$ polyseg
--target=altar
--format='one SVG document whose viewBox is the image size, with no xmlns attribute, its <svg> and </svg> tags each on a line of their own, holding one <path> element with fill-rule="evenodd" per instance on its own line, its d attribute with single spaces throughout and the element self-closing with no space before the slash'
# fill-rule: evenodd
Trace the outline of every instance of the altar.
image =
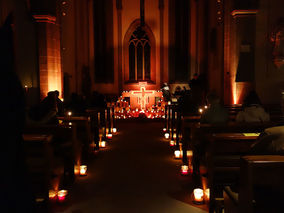
<svg viewBox="0 0 284 213">
<path fill-rule="evenodd" d="M 145 82 L 139 82 L 139 85 L 140 89 L 138 90 L 125 91 L 122 93 L 122 97 L 125 99 L 129 100 L 130 109 L 133 110 L 134 110 L 138 109 L 139 111 L 144 110 L 142 111 L 148 110 L 152 108 L 152 106 L 156 106 L 159 102 L 161 102 L 163 95 L 161 91 L 151 90 L 146 90 L 147 83 Z"/>
</svg>

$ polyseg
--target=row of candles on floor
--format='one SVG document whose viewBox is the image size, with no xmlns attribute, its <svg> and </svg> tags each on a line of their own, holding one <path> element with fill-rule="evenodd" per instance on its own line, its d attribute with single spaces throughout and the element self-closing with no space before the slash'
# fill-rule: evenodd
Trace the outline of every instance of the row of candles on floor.
<svg viewBox="0 0 284 213">
<path fill-rule="evenodd" d="M 163 109 L 161 110 L 142 110 L 137 109 L 135 110 L 124 110 L 122 109 L 116 112 L 115 113 L 115 118 L 119 119 L 136 118 L 141 116 L 141 114 L 142 114 L 146 117 L 150 119 L 161 118 L 165 118 L 165 114 Z"/>
<path fill-rule="evenodd" d="M 52 201 L 64 202 L 68 194 L 68 190 L 64 190 L 66 189 L 62 190 L 49 190 L 49 200 Z M 79 165 L 81 166 L 75 165 L 74 168 L 74 174 L 77 176 L 87 176 L 87 165 Z M 100 148 L 105 148 L 106 146 L 106 141 L 100 141 L 99 144 Z M 108 133 L 106 137 L 109 139 L 113 138 L 112 137 L 112 134 L 110 133 Z M 117 133 L 117 129 L 116 128 L 112 128 L 112 133 Z M 71 117 L 71 114 L 70 115 Z"/>
<path fill-rule="evenodd" d="M 194 189 L 192 194 L 193 196 L 193 200 L 195 204 L 203 204 L 207 199 L 208 201 L 210 196 L 210 192 L 209 188 L 208 188 L 204 190 L 200 188 L 195 188 L 197 189 Z M 187 165 L 183 164 L 180 171 L 181 173 L 181 175 L 189 175 L 192 171 L 192 165 Z M 174 155 L 175 159 L 181 159 L 183 154 L 184 153 L 180 150 L 182 149 L 178 149 L 174 151 Z M 177 137 L 176 133 L 173 133 L 173 139 L 175 140 L 170 140 L 170 146 L 172 147 L 176 145 L 175 141 Z M 187 156 L 190 160 L 192 158 L 192 154 L 193 154 L 192 150 L 187 150 Z M 163 130 L 165 133 L 164 135 L 166 139 L 168 139 L 170 138 L 170 134 L 167 132 L 165 127 Z M 207 108 L 206 106 L 205 110 Z M 202 111 L 199 112 L 202 113 Z M 180 144 L 181 146 L 181 143 Z"/>
</svg>

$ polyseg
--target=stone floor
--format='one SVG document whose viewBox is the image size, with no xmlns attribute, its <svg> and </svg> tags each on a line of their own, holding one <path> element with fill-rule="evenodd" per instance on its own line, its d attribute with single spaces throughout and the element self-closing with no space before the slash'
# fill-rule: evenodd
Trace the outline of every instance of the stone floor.
<svg viewBox="0 0 284 213">
<path fill-rule="evenodd" d="M 180 166 L 180 161 L 173 160 L 173 152 L 166 141 L 162 137 L 162 129 L 163 125 L 161 122 L 146 120 L 148 121 L 119 121 L 117 126 L 119 133 L 113 137 L 105 150 L 101 151 L 91 159 L 88 168 L 88 175 L 85 177 L 79 177 L 70 191 L 66 203 L 60 205 L 53 208 L 53 212 L 80 213 L 109 213 L 120 212 L 129 213 L 155 213 L 181 213 L 186 212 L 199 213 L 206 212 L 204 206 L 193 206 L 191 196 L 192 186 L 190 177 L 184 177 L 179 174 Z"/>
</svg>

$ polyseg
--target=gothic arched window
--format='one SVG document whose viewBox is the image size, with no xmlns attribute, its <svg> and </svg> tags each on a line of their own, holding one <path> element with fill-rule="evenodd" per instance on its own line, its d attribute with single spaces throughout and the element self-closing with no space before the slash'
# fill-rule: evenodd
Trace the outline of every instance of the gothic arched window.
<svg viewBox="0 0 284 213">
<path fill-rule="evenodd" d="M 132 81 L 146 80 L 150 80 L 151 74 L 151 63 L 150 65 L 151 57 L 151 47 L 148 36 L 147 35 L 145 31 L 139 26 L 133 33 L 129 41 L 129 80 Z"/>
</svg>

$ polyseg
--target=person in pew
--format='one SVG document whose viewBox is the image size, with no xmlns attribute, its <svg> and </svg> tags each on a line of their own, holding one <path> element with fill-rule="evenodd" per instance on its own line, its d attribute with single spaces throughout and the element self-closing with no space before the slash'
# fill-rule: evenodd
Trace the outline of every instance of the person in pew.
<svg viewBox="0 0 284 213">
<path fill-rule="evenodd" d="M 43 99 L 43 100 L 39 105 L 35 106 L 28 111 L 30 112 L 27 112 L 26 117 L 27 124 L 58 124 L 58 118 L 57 120 L 58 110 L 56 97 L 56 93 L 53 91 L 49 91 L 47 97 Z"/>
<path fill-rule="evenodd" d="M 228 110 L 223 107 L 220 103 L 220 100 L 218 96 L 214 93 L 209 93 L 207 96 L 207 102 L 209 105 L 208 109 L 204 111 L 204 112 L 201 116 L 200 123 L 217 124 L 222 124 L 227 123 L 229 119 L 229 115 Z"/>
<path fill-rule="evenodd" d="M 171 97 L 170 88 L 167 83 L 164 83 L 162 88 L 161 88 L 163 95 L 165 103 L 166 102 L 171 101 Z"/>
<path fill-rule="evenodd" d="M 56 101 L 58 112 L 57 114 L 60 116 L 64 116 L 64 106 L 63 102 L 59 99 L 59 96 L 60 94 L 58 90 L 55 90 L 54 92 L 56 97 Z"/>
<path fill-rule="evenodd" d="M 252 147 L 249 153 L 249 154 L 258 155 L 284 155 L 284 126 L 275 126 L 277 127 L 273 127 L 265 129 L 260 135 L 257 141 Z"/>
<path fill-rule="evenodd" d="M 236 117 L 236 122 L 266 122 L 270 121 L 270 115 L 266 112 L 262 106 L 261 102 L 257 94 L 253 89 L 246 97 L 244 100 L 243 107 L 242 105 L 243 110 L 238 113 Z"/>
</svg>

